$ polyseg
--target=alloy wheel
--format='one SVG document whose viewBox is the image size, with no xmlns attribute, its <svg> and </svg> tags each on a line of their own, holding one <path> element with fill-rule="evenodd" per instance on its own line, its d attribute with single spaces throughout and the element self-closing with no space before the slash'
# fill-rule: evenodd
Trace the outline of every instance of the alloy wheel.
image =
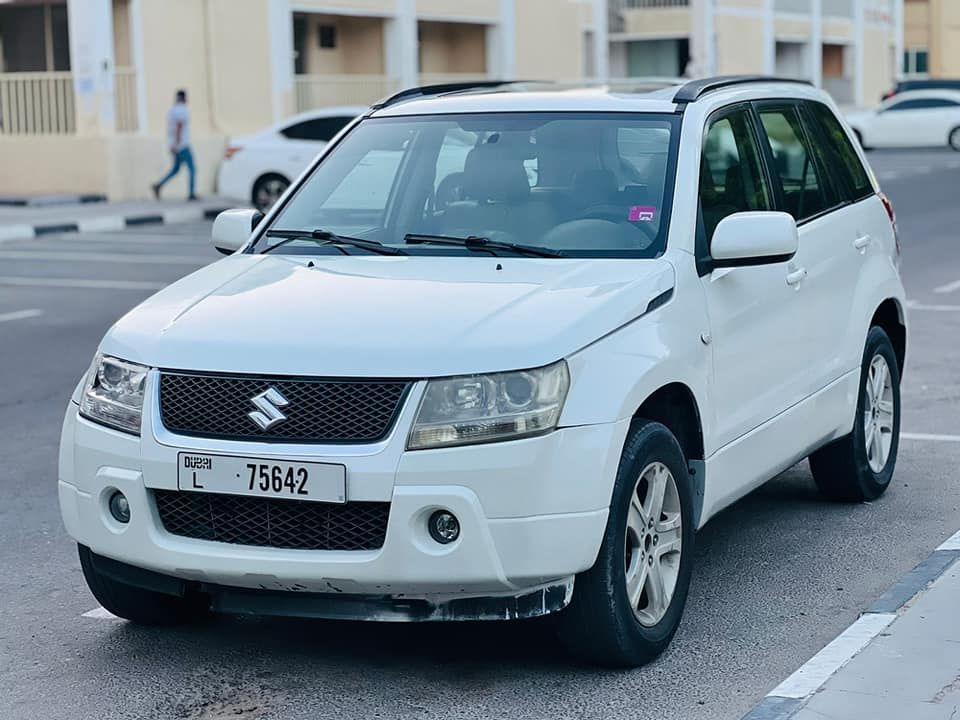
<svg viewBox="0 0 960 720">
<path fill-rule="evenodd" d="M 895 415 L 894 397 L 890 370 L 885 358 L 879 354 L 874 356 L 869 366 L 866 384 L 866 401 L 864 409 L 864 439 L 868 464 L 873 472 L 879 474 L 885 467 L 889 457 L 892 444 Z"/>
<path fill-rule="evenodd" d="M 263 212 L 267 211 L 276 203 L 286 190 L 289 184 L 286 181 L 279 178 L 272 178 L 259 183 L 257 190 L 255 200 L 256 207 Z"/>
<path fill-rule="evenodd" d="M 625 577 L 627 597 L 635 617 L 642 626 L 651 627 L 660 622 L 669 608 L 679 577 L 682 543 L 682 519 L 679 493 L 676 481 L 669 469 L 662 463 L 653 461 L 640 474 L 634 487 L 628 512 L 625 539 Z"/>
</svg>

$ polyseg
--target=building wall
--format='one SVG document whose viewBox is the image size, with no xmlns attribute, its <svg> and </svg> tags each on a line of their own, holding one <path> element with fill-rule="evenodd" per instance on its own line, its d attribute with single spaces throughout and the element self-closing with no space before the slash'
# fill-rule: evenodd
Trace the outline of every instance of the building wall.
<svg viewBox="0 0 960 720">
<path fill-rule="evenodd" d="M 904 48 L 928 48 L 930 44 L 931 19 L 930 6 L 928 0 L 910 0 L 904 3 Z"/>
<path fill-rule="evenodd" d="M 114 55 L 114 63 L 116 67 L 128 67 L 133 66 L 130 32 L 129 0 L 112 0 Z"/>
<path fill-rule="evenodd" d="M 930 40 L 929 44 L 930 56 L 930 75 L 937 77 L 960 77 L 960 3 L 956 0 L 930 0 Z"/>
<path fill-rule="evenodd" d="M 483 75 L 487 70 L 486 26 L 477 24 L 420 21 L 419 25 L 420 47 L 420 72 L 441 74 L 446 73 L 465 73 Z"/>
<path fill-rule="evenodd" d="M 384 43 L 384 20 L 380 18 L 311 14 L 306 15 L 307 30 L 304 42 L 304 66 L 307 74 L 385 74 Z M 336 29 L 337 43 L 335 48 L 320 48 L 318 34 L 320 25 L 333 25 Z"/>
<path fill-rule="evenodd" d="M 725 14 L 719 14 L 715 17 L 717 73 L 721 75 L 730 74 L 748 74 L 760 72 L 764 66 L 764 50 L 762 42 L 745 42 L 743 38 L 762 38 L 764 33 L 763 20 L 758 17 L 742 17 Z"/>
<path fill-rule="evenodd" d="M 416 0 L 416 12 L 419 17 L 428 19 L 437 18 L 451 19 L 464 18 L 494 22 L 499 19 L 500 9 L 499 0 L 457 0 L 453 3 L 449 0 Z M 520 0 L 521 4 L 527 0 Z"/>
<path fill-rule="evenodd" d="M 624 34 L 641 37 L 685 37 L 691 33 L 691 12 L 689 7 L 671 8 L 627 9 L 623 11 L 624 25 Z"/>
<path fill-rule="evenodd" d="M 584 35 L 578 3 L 567 0 L 517 0 L 515 29 L 516 41 L 516 77 L 550 80 L 567 80 L 581 78 L 583 73 Z"/>
</svg>

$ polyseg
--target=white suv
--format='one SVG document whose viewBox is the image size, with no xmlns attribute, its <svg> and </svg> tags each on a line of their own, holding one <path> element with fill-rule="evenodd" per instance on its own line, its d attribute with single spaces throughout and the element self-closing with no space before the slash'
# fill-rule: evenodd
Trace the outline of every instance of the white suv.
<svg viewBox="0 0 960 720">
<path fill-rule="evenodd" d="M 511 619 L 556 613 L 559 636 L 578 656 L 609 665 L 644 664 L 664 650 L 678 627 L 690 583 L 695 532 L 717 512 L 806 456 L 819 489 L 830 499 L 857 501 L 881 496 L 891 480 L 897 453 L 906 332 L 894 214 L 828 96 L 806 85 L 753 78 L 722 78 L 640 93 L 517 87 L 414 89 L 380 103 L 344 130 L 263 220 L 252 211 L 230 211 L 216 219 L 213 242 L 230 256 L 175 283 L 132 311 L 110 330 L 65 413 L 59 470 L 59 503 L 91 590 L 107 610 L 136 622 L 182 621 L 209 611 L 272 613 L 385 621 Z"/>
</svg>

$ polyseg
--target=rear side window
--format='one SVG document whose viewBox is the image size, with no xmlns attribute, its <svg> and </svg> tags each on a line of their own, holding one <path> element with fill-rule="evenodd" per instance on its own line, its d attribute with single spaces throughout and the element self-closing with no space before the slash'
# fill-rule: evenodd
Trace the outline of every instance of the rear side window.
<svg viewBox="0 0 960 720">
<path fill-rule="evenodd" d="M 286 138 L 294 140 L 320 141 L 325 142 L 329 141 L 353 118 L 339 116 L 337 117 L 317 118 L 300 122 L 283 129 L 281 132 Z"/>
<path fill-rule="evenodd" d="M 781 107 L 759 107 L 759 113 L 774 162 L 774 175 L 778 177 L 782 186 L 785 209 L 799 222 L 821 214 L 837 203 L 817 165 L 814 154 L 804 133 L 795 106 Z"/>
<path fill-rule="evenodd" d="M 931 109 L 956 108 L 960 103 L 948 99 L 928 98 L 914 99 L 904 100 L 893 104 L 884 109 L 883 112 Z"/>
<path fill-rule="evenodd" d="M 873 189 L 868 175 L 851 141 L 834 114 L 827 106 L 819 103 L 808 103 L 813 119 L 821 133 L 825 145 L 824 149 L 827 162 L 844 181 L 851 201 L 857 201 L 873 194 Z"/>
<path fill-rule="evenodd" d="M 772 197 L 762 169 L 761 156 L 748 109 L 731 112 L 713 121 L 707 130 L 701 160 L 700 188 L 700 200 L 707 240 L 711 239 L 715 229 L 722 219 L 737 212 L 772 209 Z"/>
</svg>

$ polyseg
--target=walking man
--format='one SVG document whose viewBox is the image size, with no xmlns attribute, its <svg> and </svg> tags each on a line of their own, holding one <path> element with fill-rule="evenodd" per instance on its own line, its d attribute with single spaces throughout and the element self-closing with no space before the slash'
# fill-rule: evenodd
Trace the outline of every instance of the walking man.
<svg viewBox="0 0 960 720">
<path fill-rule="evenodd" d="M 161 188 L 179 172 L 182 165 L 186 166 L 189 177 L 189 200 L 196 200 L 195 189 L 195 169 L 193 157 L 190 146 L 190 117 L 187 105 L 186 90 L 177 90 L 175 103 L 167 113 L 167 138 L 168 146 L 173 158 L 173 166 L 166 176 L 152 186 L 154 196 L 159 200 Z"/>
</svg>

